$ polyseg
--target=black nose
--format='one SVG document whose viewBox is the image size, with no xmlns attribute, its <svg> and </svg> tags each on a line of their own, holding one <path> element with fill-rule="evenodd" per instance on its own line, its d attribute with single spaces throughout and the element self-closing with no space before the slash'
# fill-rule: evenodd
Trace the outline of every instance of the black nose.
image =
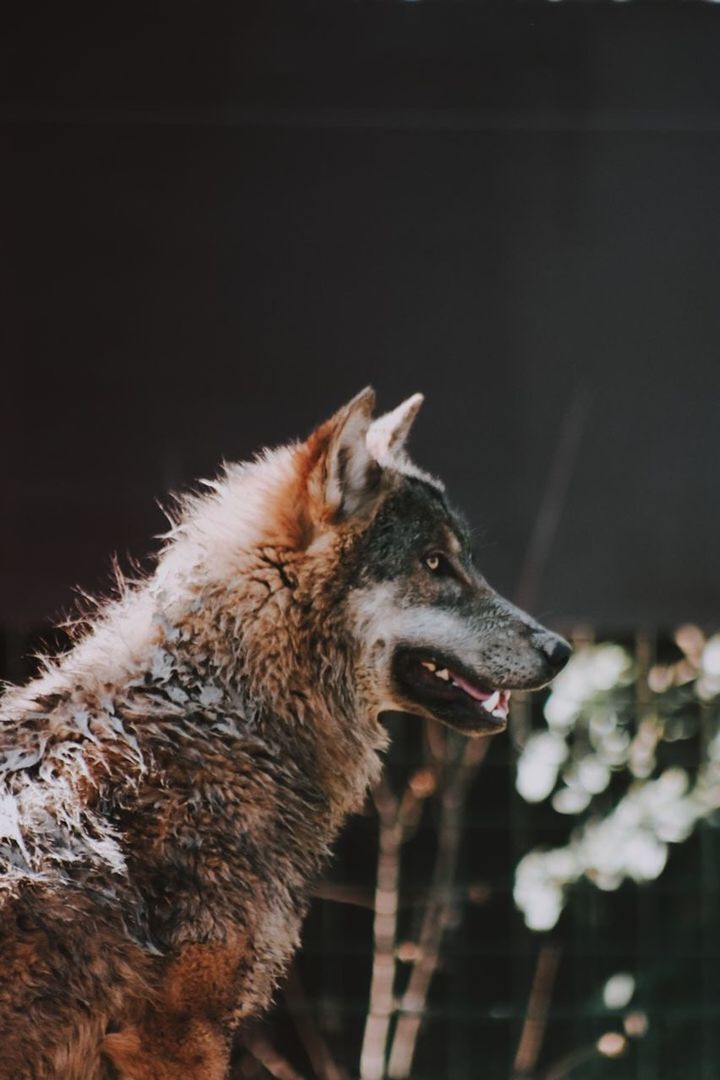
<svg viewBox="0 0 720 1080">
<path fill-rule="evenodd" d="M 552 671 L 556 674 L 565 666 L 572 652 L 571 648 L 567 641 L 558 635 L 552 634 L 543 639 L 541 646 L 543 652 Z"/>
</svg>

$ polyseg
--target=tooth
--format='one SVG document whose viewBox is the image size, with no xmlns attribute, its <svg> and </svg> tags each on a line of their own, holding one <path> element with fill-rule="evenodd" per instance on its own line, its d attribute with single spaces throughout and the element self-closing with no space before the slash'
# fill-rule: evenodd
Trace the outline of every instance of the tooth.
<svg viewBox="0 0 720 1080">
<path fill-rule="evenodd" d="M 434 673 L 436 670 L 437 665 L 430 661 L 421 661 L 421 666 L 425 667 L 428 670 Z"/>
<path fill-rule="evenodd" d="M 499 702 L 492 715 L 506 719 L 509 713 L 510 691 L 504 690 L 500 692 Z"/>
<path fill-rule="evenodd" d="M 435 672 L 436 677 L 445 681 L 449 681 L 450 675 L 448 669 L 443 669 L 443 670 Z"/>
<path fill-rule="evenodd" d="M 490 713 L 494 711 L 498 705 L 500 699 L 500 695 L 499 691 L 495 691 L 491 696 L 482 702 L 483 708 Z"/>
</svg>

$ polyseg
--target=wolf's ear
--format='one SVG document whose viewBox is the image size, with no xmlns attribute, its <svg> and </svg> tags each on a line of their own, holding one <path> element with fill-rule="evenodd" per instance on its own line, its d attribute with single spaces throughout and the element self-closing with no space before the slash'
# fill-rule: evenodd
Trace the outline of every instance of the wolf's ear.
<svg viewBox="0 0 720 1080">
<path fill-rule="evenodd" d="M 369 451 L 378 462 L 383 463 L 401 454 L 416 416 L 423 402 L 423 394 L 417 393 L 407 399 L 394 409 L 372 422 L 367 433 L 367 443 Z"/>
<path fill-rule="evenodd" d="M 308 481 L 308 489 L 313 515 L 316 519 L 335 521 L 345 519 L 365 509 L 377 493 L 380 480 L 381 468 L 368 449 L 367 441 L 375 398 L 374 391 L 369 387 L 362 391 L 330 419 L 313 433 L 308 441 L 312 463 Z"/>
</svg>

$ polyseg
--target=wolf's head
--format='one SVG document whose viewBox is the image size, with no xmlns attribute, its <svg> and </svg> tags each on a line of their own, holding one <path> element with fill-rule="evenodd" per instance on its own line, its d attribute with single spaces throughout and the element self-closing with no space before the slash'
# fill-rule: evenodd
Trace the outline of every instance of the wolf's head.
<svg viewBox="0 0 720 1080">
<path fill-rule="evenodd" d="M 498 732 L 506 726 L 511 689 L 536 689 L 547 683 L 565 664 L 571 651 L 567 643 L 497 594 L 474 565 L 468 529 L 461 516 L 449 506 L 442 484 L 416 468 L 406 456 L 405 442 L 423 397 L 414 395 L 389 414 L 373 420 L 374 393 L 368 388 L 319 428 L 300 449 L 304 472 L 305 572 L 313 577 L 320 606 L 343 611 L 342 622 L 353 638 L 356 682 L 365 701 L 378 711 L 395 709 L 438 720 L 466 734 Z"/>
</svg>

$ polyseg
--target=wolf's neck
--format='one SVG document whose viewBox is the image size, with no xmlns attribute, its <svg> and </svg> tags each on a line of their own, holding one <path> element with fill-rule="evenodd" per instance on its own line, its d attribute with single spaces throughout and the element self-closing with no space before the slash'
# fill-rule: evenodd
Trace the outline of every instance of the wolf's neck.
<svg viewBox="0 0 720 1080">
<path fill-rule="evenodd" d="M 168 678 L 177 687 L 214 704 L 215 709 L 236 717 L 247 731 L 274 743 L 285 754 L 301 753 L 310 762 L 329 801 L 334 828 L 350 810 L 358 808 L 368 787 L 378 774 L 378 752 L 385 744 L 385 735 L 376 718 L 358 694 L 354 682 L 354 656 L 335 613 L 315 604 L 294 576 L 292 559 L 266 547 L 234 584 L 207 585 L 192 603 L 163 614 L 164 642 L 154 648 L 155 677 L 167 662 Z"/>
<path fill-rule="evenodd" d="M 168 573 L 159 575 L 108 608 L 90 634 L 62 662 L 49 689 L 80 692 L 92 709 L 100 701 L 112 701 L 119 710 L 142 708 L 141 701 L 151 697 L 160 709 L 165 702 L 172 724 L 225 724 L 229 737 L 263 739 L 283 753 L 297 753 L 309 762 L 328 801 L 332 831 L 337 828 L 346 814 L 360 805 L 366 790 L 379 771 L 378 752 L 385 744 L 383 730 L 357 695 L 353 680 L 353 658 L 329 612 L 321 617 L 292 577 L 292 568 L 273 551 L 267 550 L 231 583 L 208 580 L 207 576 L 190 573 L 174 579 Z"/>
</svg>

